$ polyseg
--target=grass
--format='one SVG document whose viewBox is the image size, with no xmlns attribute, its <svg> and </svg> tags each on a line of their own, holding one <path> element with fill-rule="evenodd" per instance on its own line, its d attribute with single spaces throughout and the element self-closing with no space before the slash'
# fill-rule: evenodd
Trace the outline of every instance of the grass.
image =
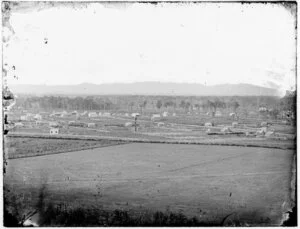
<svg viewBox="0 0 300 229">
<path fill-rule="evenodd" d="M 5 145 L 6 150 L 7 148 L 7 155 L 9 159 L 38 156 L 50 154 L 54 154 L 73 151 L 89 149 L 122 144 L 126 142 L 120 141 L 113 141 L 105 139 L 100 140 L 96 141 L 82 140 L 67 140 L 61 139 L 29 138 L 23 138 L 15 137 L 13 138 L 6 138 Z"/>
</svg>

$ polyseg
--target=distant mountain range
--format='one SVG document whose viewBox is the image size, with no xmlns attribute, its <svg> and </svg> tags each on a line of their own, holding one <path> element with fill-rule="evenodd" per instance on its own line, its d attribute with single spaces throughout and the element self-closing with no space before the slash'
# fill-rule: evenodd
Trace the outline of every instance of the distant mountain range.
<svg viewBox="0 0 300 229">
<path fill-rule="evenodd" d="M 150 82 L 138 82 L 136 83 L 123 83 L 101 84 L 96 84 L 84 83 L 76 85 L 30 85 L 22 84 L 10 85 L 10 87 L 14 93 L 18 94 L 53 95 L 119 95 L 164 95 L 209 96 L 249 96 L 253 95 L 276 96 L 278 95 L 278 90 L 249 84 L 223 84 L 211 86 L 201 85 L 203 84 L 185 83 L 172 83 Z"/>
</svg>

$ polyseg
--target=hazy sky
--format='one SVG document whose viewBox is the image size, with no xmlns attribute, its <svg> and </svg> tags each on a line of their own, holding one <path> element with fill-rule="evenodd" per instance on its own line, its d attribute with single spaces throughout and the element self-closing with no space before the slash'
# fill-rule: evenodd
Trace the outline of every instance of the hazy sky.
<svg viewBox="0 0 300 229">
<path fill-rule="evenodd" d="M 264 86 L 288 89 L 295 84 L 295 23 L 293 14 L 289 10 L 278 4 L 234 4 L 198 3 L 170 4 L 162 3 L 157 5 L 149 4 L 138 4 L 118 5 L 94 3 L 79 7 L 65 7 L 61 5 L 46 8 L 42 10 L 12 10 L 10 21 L 14 34 L 4 27 L 5 38 L 11 35 L 10 39 L 4 46 L 4 63 L 8 63 L 10 83 L 51 84 L 76 84 L 85 82 L 100 83 L 150 81 L 184 82 L 208 84 L 235 83 L 249 83 Z M 18 80 L 11 78 L 14 74 L 18 75 Z M 12 70 L 13 64 L 17 70 Z"/>
</svg>

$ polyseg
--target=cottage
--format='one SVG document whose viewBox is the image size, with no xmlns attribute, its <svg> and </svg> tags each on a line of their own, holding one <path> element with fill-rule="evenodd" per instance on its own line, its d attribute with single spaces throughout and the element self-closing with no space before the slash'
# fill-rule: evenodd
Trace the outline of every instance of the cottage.
<svg viewBox="0 0 300 229">
<path fill-rule="evenodd" d="M 267 110 L 267 108 L 265 107 L 259 107 L 259 112 L 266 112 Z"/>
<path fill-rule="evenodd" d="M 18 122 L 13 125 L 16 127 L 24 127 L 24 124 L 20 122 Z"/>
<path fill-rule="evenodd" d="M 164 111 L 166 112 L 163 112 L 162 116 L 165 117 L 169 116 L 168 115 L 168 112 Z"/>
<path fill-rule="evenodd" d="M 231 113 L 230 112 L 229 117 L 234 118 L 236 117 L 236 113 Z"/>
<path fill-rule="evenodd" d="M 176 115 L 176 113 L 173 113 L 173 117 L 177 116 Z"/>
<path fill-rule="evenodd" d="M 49 127 L 59 127 L 60 126 L 59 123 L 55 122 L 49 122 Z"/>
<path fill-rule="evenodd" d="M 212 127 L 213 126 L 212 123 L 208 123 L 210 122 L 206 123 L 203 125 L 206 127 Z"/>
<path fill-rule="evenodd" d="M 89 128 L 95 128 L 96 126 L 96 124 L 94 123 L 88 123 L 87 126 Z"/>
<path fill-rule="evenodd" d="M 135 118 L 136 116 L 140 116 L 140 114 L 138 113 L 132 113 L 131 116 Z"/>
<path fill-rule="evenodd" d="M 131 122 L 127 122 L 123 125 L 126 127 L 131 127 L 133 124 Z"/>
<path fill-rule="evenodd" d="M 161 117 L 161 115 L 159 114 L 153 114 L 151 118 L 152 121 L 159 120 Z"/>
<path fill-rule="evenodd" d="M 27 121 L 28 119 L 26 115 L 22 115 L 20 118 L 21 121 Z"/>
<path fill-rule="evenodd" d="M 221 117 L 222 115 L 223 114 L 219 111 L 216 111 L 215 116 L 217 117 Z"/>
<path fill-rule="evenodd" d="M 128 117 L 130 115 L 128 113 L 124 113 L 126 114 L 124 115 Z"/>
<path fill-rule="evenodd" d="M 232 127 L 235 127 L 233 128 L 238 127 L 238 122 L 233 122 L 232 125 Z"/>
<path fill-rule="evenodd" d="M 229 133 L 233 131 L 229 128 L 231 127 L 225 127 L 221 129 L 221 132 L 224 133 Z"/>
<path fill-rule="evenodd" d="M 39 114 L 36 114 L 34 117 L 35 120 L 41 120 L 42 118 L 43 117 Z"/>
<path fill-rule="evenodd" d="M 73 111 L 72 113 L 71 111 L 71 115 L 77 115 L 79 113 L 77 111 Z"/>
<path fill-rule="evenodd" d="M 275 136 L 275 132 L 273 131 L 267 131 L 265 134 L 266 137 L 270 137 Z"/>
<path fill-rule="evenodd" d="M 261 122 L 261 125 L 259 126 L 263 127 L 267 127 L 268 126 L 268 122 Z"/>
<path fill-rule="evenodd" d="M 104 112 L 102 116 L 107 117 L 111 116 L 111 113 L 107 112 Z"/>
<path fill-rule="evenodd" d="M 160 122 L 156 125 L 159 127 L 161 127 L 165 125 L 163 122 Z"/>
<path fill-rule="evenodd" d="M 93 118 L 98 116 L 96 112 L 90 112 L 88 115 L 88 117 Z"/>
<path fill-rule="evenodd" d="M 50 131 L 50 135 L 55 135 L 59 134 L 59 129 L 57 128 L 51 128 Z"/>
</svg>

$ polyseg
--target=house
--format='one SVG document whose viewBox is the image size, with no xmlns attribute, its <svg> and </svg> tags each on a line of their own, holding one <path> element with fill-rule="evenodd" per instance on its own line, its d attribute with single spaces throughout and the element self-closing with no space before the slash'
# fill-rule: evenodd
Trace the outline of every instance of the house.
<svg viewBox="0 0 300 229">
<path fill-rule="evenodd" d="M 20 122 L 18 122 L 13 125 L 16 127 L 24 127 L 24 124 Z"/>
<path fill-rule="evenodd" d="M 161 117 L 161 115 L 159 114 L 153 114 L 151 118 L 152 121 L 159 120 Z"/>
<path fill-rule="evenodd" d="M 221 129 L 221 132 L 224 133 L 229 133 L 233 131 L 229 128 L 231 127 L 225 127 Z"/>
<path fill-rule="evenodd" d="M 108 112 L 104 112 L 102 116 L 107 117 L 111 116 L 112 115 Z"/>
<path fill-rule="evenodd" d="M 126 114 L 124 115 L 128 117 L 130 115 L 128 113 L 124 113 Z"/>
<path fill-rule="evenodd" d="M 50 135 L 55 135 L 59 134 L 59 128 L 51 128 L 50 131 Z"/>
<path fill-rule="evenodd" d="M 228 115 L 232 118 L 235 118 L 236 117 L 236 113 L 231 113 Z"/>
<path fill-rule="evenodd" d="M 91 128 L 95 128 L 96 126 L 96 124 L 94 123 L 89 123 L 88 122 L 87 127 Z"/>
<path fill-rule="evenodd" d="M 136 117 L 141 115 L 138 113 L 132 113 L 131 116 L 135 118 Z"/>
<path fill-rule="evenodd" d="M 232 125 L 232 127 L 237 127 L 238 126 L 238 122 L 233 122 Z"/>
<path fill-rule="evenodd" d="M 259 112 L 266 112 L 267 110 L 267 108 L 265 107 L 259 107 Z"/>
<path fill-rule="evenodd" d="M 42 118 L 43 117 L 39 114 L 36 114 L 34 117 L 35 120 L 41 120 Z"/>
<path fill-rule="evenodd" d="M 222 115 L 223 114 L 219 111 L 216 111 L 215 116 L 217 117 L 221 117 Z"/>
<path fill-rule="evenodd" d="M 162 116 L 165 117 L 169 116 L 168 115 L 168 112 L 164 111 L 166 112 L 163 112 Z"/>
<path fill-rule="evenodd" d="M 177 116 L 176 115 L 176 113 L 173 113 L 173 117 Z"/>
<path fill-rule="evenodd" d="M 77 115 L 79 113 L 77 111 L 73 111 L 72 113 L 71 111 L 71 115 Z"/>
<path fill-rule="evenodd" d="M 133 124 L 131 122 L 127 122 L 123 125 L 126 127 L 131 127 Z"/>
<path fill-rule="evenodd" d="M 98 116 L 96 112 L 90 112 L 88 115 L 88 117 L 93 118 Z"/>
<path fill-rule="evenodd" d="M 210 122 L 206 123 L 203 125 L 206 127 L 212 127 L 212 123 L 208 123 Z"/>
<path fill-rule="evenodd" d="M 164 126 L 164 123 L 162 122 L 160 122 L 156 125 L 159 127 Z"/>
<path fill-rule="evenodd" d="M 22 115 L 20 118 L 21 121 L 27 121 L 28 119 L 26 115 Z"/>
<path fill-rule="evenodd" d="M 53 128 L 58 127 L 60 126 L 58 122 L 49 122 L 49 127 L 55 127 Z"/>
</svg>

